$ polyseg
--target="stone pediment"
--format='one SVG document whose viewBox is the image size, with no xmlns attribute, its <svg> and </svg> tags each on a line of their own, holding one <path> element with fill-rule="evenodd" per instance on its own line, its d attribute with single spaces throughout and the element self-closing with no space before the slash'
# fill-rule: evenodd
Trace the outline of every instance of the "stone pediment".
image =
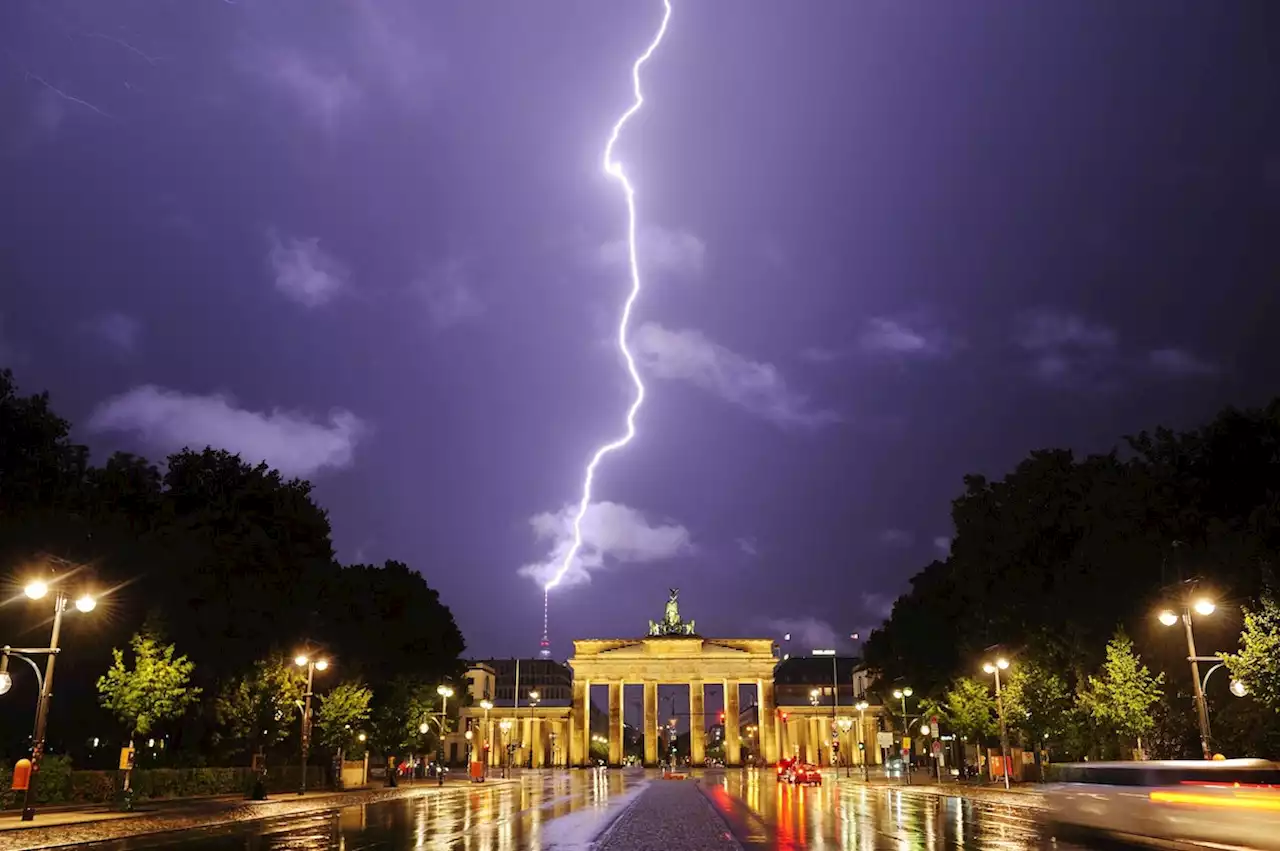
<svg viewBox="0 0 1280 851">
<path fill-rule="evenodd" d="M 728 662 L 751 663 L 753 667 L 771 671 L 775 662 L 774 645 L 772 639 L 707 639 L 696 636 L 655 636 L 638 639 L 591 639 L 574 641 L 574 656 L 569 661 L 569 665 L 576 670 L 634 663 L 663 663 L 674 665 L 689 664 L 692 670 L 700 667 L 700 663 Z"/>
</svg>

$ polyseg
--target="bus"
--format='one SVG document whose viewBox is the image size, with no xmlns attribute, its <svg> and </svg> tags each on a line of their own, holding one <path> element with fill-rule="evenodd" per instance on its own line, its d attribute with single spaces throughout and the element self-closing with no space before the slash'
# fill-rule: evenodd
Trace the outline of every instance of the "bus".
<svg viewBox="0 0 1280 851">
<path fill-rule="evenodd" d="M 1101 836 L 1128 842 L 1159 841 L 1280 851 L 1280 764 L 1256 758 L 1212 761 L 1155 761 L 1076 763 L 1052 766 L 1046 793 L 1049 832 L 1057 839 L 1069 841 Z"/>
</svg>

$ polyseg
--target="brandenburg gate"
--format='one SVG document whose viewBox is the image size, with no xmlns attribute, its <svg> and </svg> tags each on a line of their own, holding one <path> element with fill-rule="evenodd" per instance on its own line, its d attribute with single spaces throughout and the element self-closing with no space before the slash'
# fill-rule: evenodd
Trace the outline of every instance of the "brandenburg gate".
<svg viewBox="0 0 1280 851">
<path fill-rule="evenodd" d="M 695 634 L 693 621 L 682 622 L 678 613 L 677 589 L 672 589 L 663 621 L 650 623 L 648 636 L 637 639 L 590 639 L 574 641 L 574 656 L 567 661 L 573 670 L 573 694 L 569 726 L 569 762 L 573 765 L 588 765 L 591 744 L 590 701 L 592 685 L 608 685 L 609 763 L 617 765 L 623 761 L 624 723 L 624 692 L 626 685 L 643 686 L 643 749 L 645 765 L 657 764 L 662 731 L 658 711 L 658 685 L 689 685 L 690 764 L 701 765 L 705 759 L 705 687 L 720 684 L 724 694 L 724 744 L 726 765 L 741 764 L 740 686 L 755 686 L 761 756 L 768 763 L 777 762 L 779 748 L 774 690 L 775 646 L 771 639 L 708 639 Z"/>
</svg>

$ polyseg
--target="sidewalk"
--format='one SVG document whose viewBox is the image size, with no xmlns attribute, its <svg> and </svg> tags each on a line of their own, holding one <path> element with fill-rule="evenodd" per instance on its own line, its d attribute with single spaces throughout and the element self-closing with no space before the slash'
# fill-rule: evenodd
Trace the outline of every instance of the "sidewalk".
<svg viewBox="0 0 1280 851">
<path fill-rule="evenodd" d="M 339 792 L 330 791 L 310 792 L 305 794 L 277 793 L 262 801 L 247 800 L 242 795 L 141 802 L 133 812 L 114 812 L 104 806 L 74 808 L 52 807 L 37 810 L 35 821 L 22 822 L 19 810 L 0 812 L 0 851 L 60 847 L 196 828 L 210 828 L 396 799 L 449 793 L 455 790 L 474 788 L 470 782 L 460 778 L 440 786 L 433 782 L 389 788 L 381 787 Z M 504 785 L 516 782 L 490 779 L 485 785 Z"/>
</svg>

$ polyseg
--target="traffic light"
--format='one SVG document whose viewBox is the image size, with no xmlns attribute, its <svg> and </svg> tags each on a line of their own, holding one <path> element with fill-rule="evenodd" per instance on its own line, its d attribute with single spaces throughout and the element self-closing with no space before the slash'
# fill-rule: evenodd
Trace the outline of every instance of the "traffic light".
<svg viewBox="0 0 1280 851">
<path fill-rule="evenodd" d="M 725 722 L 726 716 L 725 712 L 722 709 L 719 713 L 719 723 L 723 724 Z"/>
<path fill-rule="evenodd" d="M 833 753 L 838 753 L 840 748 L 840 744 L 838 740 L 832 740 L 832 749 Z"/>
<path fill-rule="evenodd" d="M 865 743 L 860 741 L 859 743 L 858 741 L 858 749 L 861 751 L 865 751 Z"/>
</svg>

